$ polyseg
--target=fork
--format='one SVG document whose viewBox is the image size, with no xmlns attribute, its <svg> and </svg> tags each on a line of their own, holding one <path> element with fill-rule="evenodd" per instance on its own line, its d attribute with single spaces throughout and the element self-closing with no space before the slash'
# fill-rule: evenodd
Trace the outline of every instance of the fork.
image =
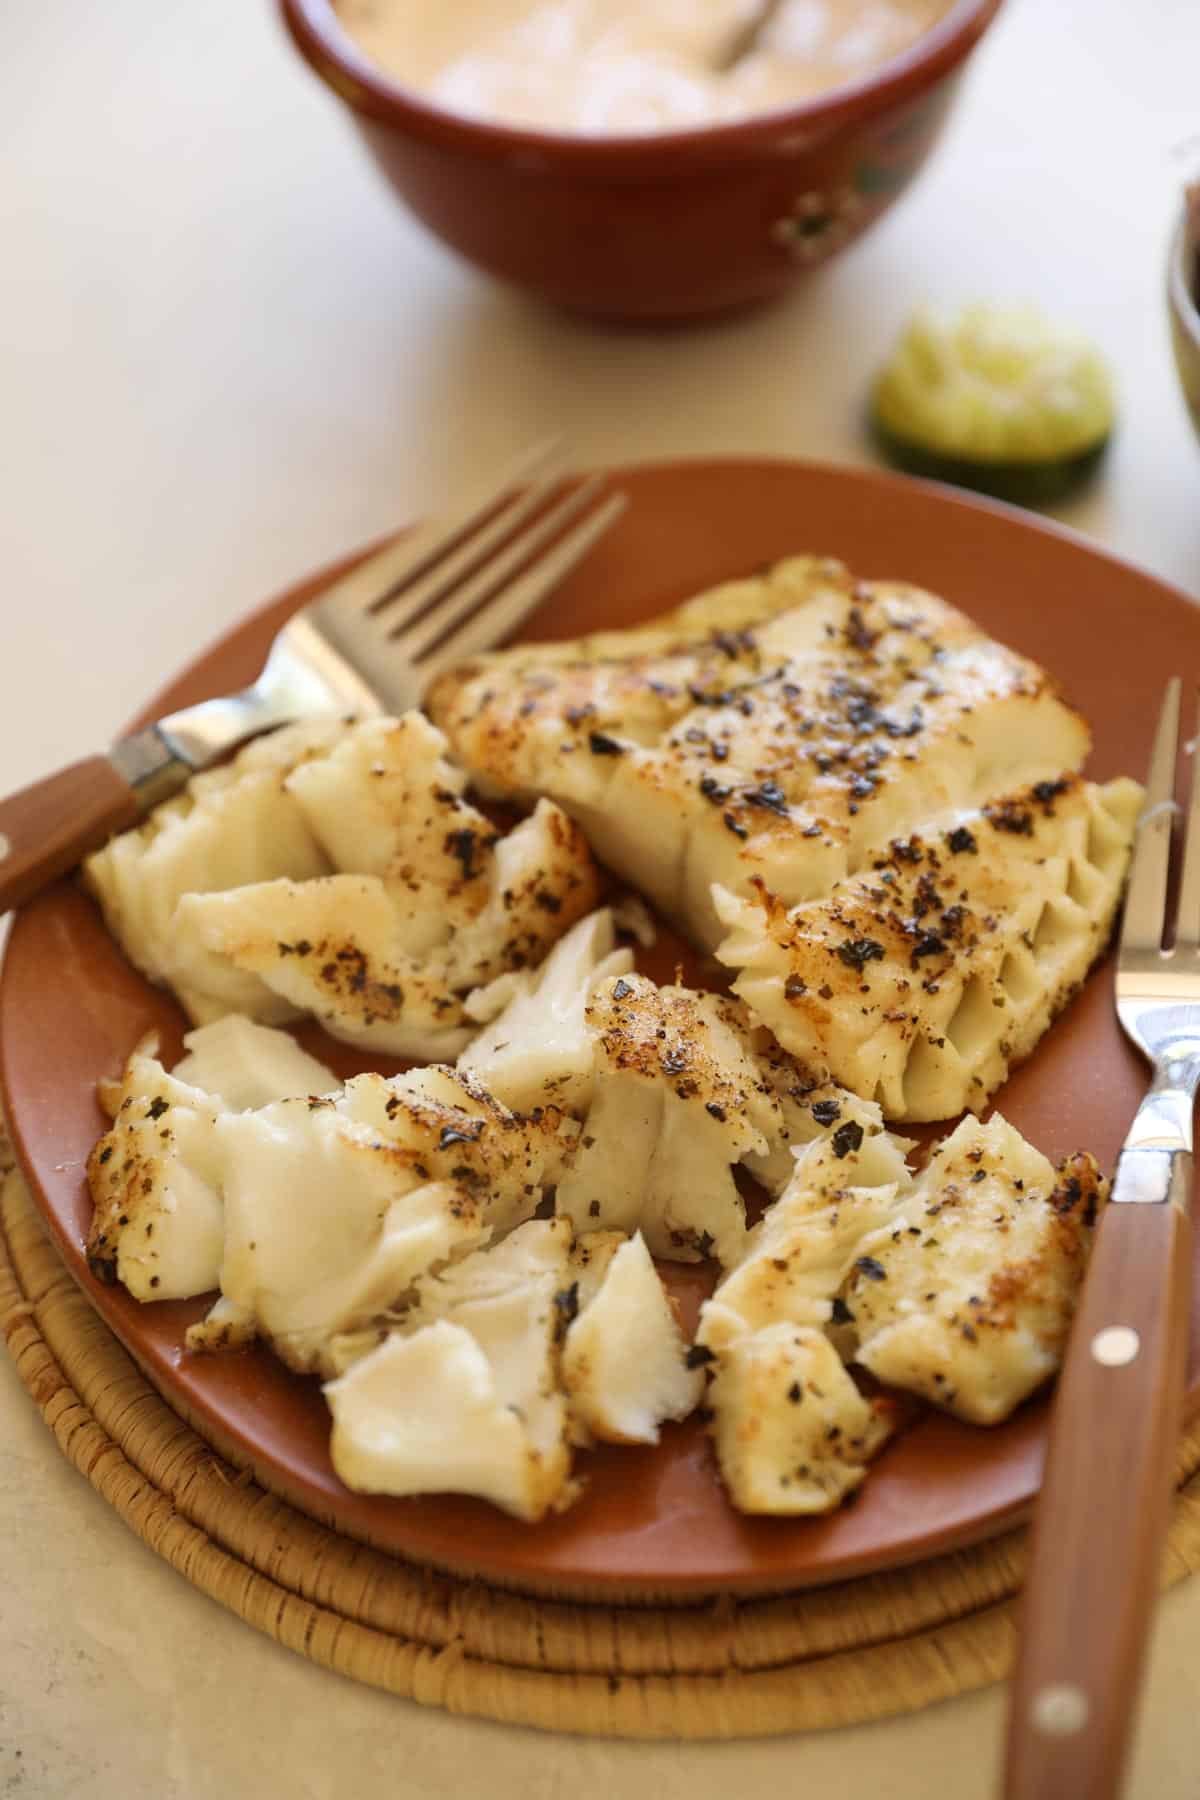
<svg viewBox="0 0 1200 1800">
<path fill-rule="evenodd" d="M 1170 681 L 1159 720 L 1121 931 L 1116 988 L 1117 1014 L 1123 1030 L 1153 1066 L 1153 1077 L 1117 1162 L 1109 1204 L 1101 1215 L 1054 1409 L 1050 1449 L 1033 1531 L 1009 1716 L 1005 1793 L 1009 1800 L 1110 1800 L 1120 1791 L 1169 1513 L 1181 1420 L 1190 1300 L 1193 1105 L 1200 1077 L 1200 783 L 1193 780 L 1173 945 L 1165 950 L 1172 829 L 1181 683 Z"/>
<path fill-rule="evenodd" d="M 555 470 L 558 448 L 551 442 L 526 453 L 503 481 L 474 496 L 448 518 L 406 534 L 355 567 L 282 626 L 259 678 L 242 692 L 180 710 L 119 741 L 110 752 L 77 763 L 0 801 L 0 913 L 24 903 L 116 832 L 127 828 L 201 770 L 247 739 L 285 723 L 325 713 L 399 713 L 417 704 L 427 683 L 446 668 L 501 641 L 558 585 L 623 511 L 627 498 L 616 491 L 601 499 L 605 478 L 598 474 L 566 488 Z"/>
</svg>

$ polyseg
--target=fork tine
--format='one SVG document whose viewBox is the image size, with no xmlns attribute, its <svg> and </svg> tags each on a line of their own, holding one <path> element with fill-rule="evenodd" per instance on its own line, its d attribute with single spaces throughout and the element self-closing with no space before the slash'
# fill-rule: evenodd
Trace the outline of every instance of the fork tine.
<svg viewBox="0 0 1200 1800">
<path fill-rule="evenodd" d="M 423 685 L 449 667 L 498 643 L 503 643 L 525 617 L 557 586 L 626 509 L 627 496 L 619 492 L 612 494 L 599 509 L 585 517 L 554 546 L 548 554 L 493 601 L 464 622 L 420 664 L 419 675 Z"/>
<path fill-rule="evenodd" d="M 1198 705 L 1196 731 L 1191 747 L 1192 781 L 1190 802 L 1185 831 L 1184 858 L 1177 915 L 1176 943 L 1180 947 L 1195 949 L 1200 941 L 1200 783 L 1196 778 L 1196 761 L 1197 745 L 1200 741 L 1200 707 Z"/>
<path fill-rule="evenodd" d="M 493 553 L 548 501 L 561 479 L 552 466 L 544 477 L 530 483 L 523 495 L 506 500 L 493 518 L 458 541 L 448 552 L 427 565 L 426 569 L 404 582 L 372 607 L 372 612 L 379 615 L 381 628 L 392 638 L 401 635 L 452 594 L 470 576 L 483 567 Z"/>
<path fill-rule="evenodd" d="M 1120 951 L 1157 951 L 1162 943 L 1172 825 L 1174 779 L 1182 683 L 1177 676 L 1168 681 L 1155 738 L 1147 784 L 1145 804 L 1136 840 L 1120 940 Z"/>
<path fill-rule="evenodd" d="M 436 519 L 392 541 L 326 590 L 313 604 L 314 613 L 321 618 L 335 617 L 344 629 L 358 614 L 366 615 L 428 571 L 492 513 L 508 494 L 542 470 L 559 451 L 559 439 L 548 439 L 522 453 L 499 482 L 490 482 L 450 515 Z"/>
<path fill-rule="evenodd" d="M 414 662 L 422 661 L 454 628 L 458 627 L 511 581 L 572 521 L 592 503 L 607 478 L 597 472 L 574 489 L 519 534 L 471 579 L 426 612 L 411 628 L 389 632 L 390 641 Z M 489 642 L 498 641 L 494 618 L 488 610 Z"/>
</svg>

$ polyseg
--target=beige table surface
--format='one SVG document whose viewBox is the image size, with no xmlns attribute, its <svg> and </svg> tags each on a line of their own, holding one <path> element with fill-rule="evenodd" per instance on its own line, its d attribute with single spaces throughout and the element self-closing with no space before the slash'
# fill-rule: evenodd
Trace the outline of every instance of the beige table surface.
<svg viewBox="0 0 1200 1800">
<path fill-rule="evenodd" d="M 864 462 L 857 418 L 865 375 L 909 308 L 923 297 L 1032 296 L 1088 329 L 1108 348 L 1123 388 L 1123 425 L 1102 484 L 1061 516 L 1200 596 L 1200 458 L 1171 380 L 1160 269 L 1173 199 L 1189 161 L 1200 162 L 1200 5 L 1186 0 L 1012 0 L 971 72 L 961 109 L 927 177 L 876 233 L 788 305 L 736 324 L 674 337 L 600 332 L 547 313 L 474 277 L 401 215 L 366 164 L 336 108 L 292 56 L 265 0 L 9 0 L 0 22 L 0 391 L 4 476 L 0 524 L 0 785 L 10 786 L 102 742 L 165 675 L 240 612 L 312 566 L 418 512 L 549 427 L 564 428 L 588 462 L 703 452 L 761 452 Z M 207 1796 L 496 1796 L 696 1800 L 832 1793 L 840 1800 L 978 1800 L 991 1792 L 1002 1705 L 995 1691 L 870 1729 L 728 1747 L 607 1745 L 452 1720 L 343 1682 L 277 1648 L 199 1595 L 140 1545 L 58 1454 L 6 1361 L 0 1360 L 0 1795 L 98 1800 L 207 1800 Z M 1200 1791 L 1200 1583 L 1164 1603 L 1131 1791 L 1140 1800 L 1181 1800 Z"/>
</svg>

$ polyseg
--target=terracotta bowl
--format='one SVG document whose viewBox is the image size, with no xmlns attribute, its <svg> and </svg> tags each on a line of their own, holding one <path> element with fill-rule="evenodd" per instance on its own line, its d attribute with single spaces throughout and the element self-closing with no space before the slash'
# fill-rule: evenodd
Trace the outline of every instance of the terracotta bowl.
<svg viewBox="0 0 1200 1800">
<path fill-rule="evenodd" d="M 285 22 L 302 56 L 347 106 L 371 154 L 403 200 L 437 236 L 486 271 L 573 309 L 611 318 L 683 320 L 744 306 L 776 295 L 879 218 L 921 168 L 948 115 L 964 61 L 997 12 L 1001 0 L 956 0 L 938 26 L 875 75 L 806 103 L 730 124 L 647 136 L 588 138 L 506 127 L 452 115 L 391 80 L 366 59 L 340 24 L 333 0 L 280 0 Z"/>
<path fill-rule="evenodd" d="M 1198 434 L 1200 430 L 1200 200 L 1186 206 L 1174 235 L 1169 255 L 1167 289 L 1175 358 L 1182 388 Z"/>
</svg>

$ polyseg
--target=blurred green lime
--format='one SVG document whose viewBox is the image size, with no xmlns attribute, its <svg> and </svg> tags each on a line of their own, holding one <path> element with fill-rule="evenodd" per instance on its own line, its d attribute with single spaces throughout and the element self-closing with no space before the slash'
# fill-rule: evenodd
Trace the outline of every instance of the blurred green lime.
<svg viewBox="0 0 1200 1800">
<path fill-rule="evenodd" d="M 873 433 L 887 457 L 903 469 L 1029 505 L 1058 498 L 1089 474 L 1102 455 L 1113 429 L 1114 405 L 1111 377 L 1100 353 L 1079 334 L 1052 325 L 1036 309 L 976 303 L 950 316 L 925 308 L 914 316 L 873 385 L 869 410 Z"/>
</svg>

